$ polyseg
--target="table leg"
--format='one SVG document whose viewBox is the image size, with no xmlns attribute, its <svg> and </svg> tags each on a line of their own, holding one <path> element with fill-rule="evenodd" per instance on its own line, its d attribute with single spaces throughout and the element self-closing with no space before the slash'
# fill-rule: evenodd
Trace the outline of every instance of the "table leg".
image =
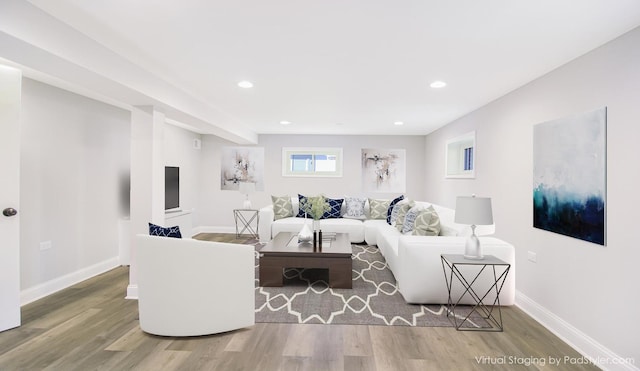
<svg viewBox="0 0 640 371">
<path fill-rule="evenodd" d="M 350 257 L 347 262 L 343 262 L 337 263 L 333 265 L 329 268 L 329 286 L 333 288 L 344 288 L 351 289 L 353 280 L 352 279 L 352 261 Z"/>
<path fill-rule="evenodd" d="M 259 285 L 263 287 L 279 287 L 283 286 L 283 282 L 284 278 L 283 273 L 283 267 L 275 265 L 271 266 L 265 265 L 261 260 L 259 270 Z"/>
</svg>

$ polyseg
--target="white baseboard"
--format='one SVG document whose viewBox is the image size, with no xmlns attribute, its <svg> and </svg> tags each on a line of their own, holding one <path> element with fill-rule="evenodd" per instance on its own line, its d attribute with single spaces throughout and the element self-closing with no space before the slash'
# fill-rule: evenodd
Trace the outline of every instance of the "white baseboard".
<svg viewBox="0 0 640 371">
<path fill-rule="evenodd" d="M 126 299 L 132 299 L 137 300 L 138 298 L 138 288 L 137 284 L 129 284 L 127 288 L 127 294 L 125 298 Z"/>
<path fill-rule="evenodd" d="M 530 316 L 581 354 L 587 359 L 591 361 L 597 366 L 604 370 L 617 371 L 640 371 L 640 369 L 634 364 L 634 360 L 625 361 L 623 357 L 620 356 L 559 317 L 525 295 L 516 290 L 516 305 Z"/>
<path fill-rule="evenodd" d="M 107 260 L 65 275 L 21 291 L 20 296 L 21 306 L 25 305 L 73 285 L 117 267 L 120 265 L 118 257 L 114 257 Z"/>
<path fill-rule="evenodd" d="M 236 233 L 235 227 L 212 226 L 199 226 L 194 228 L 193 227 L 192 232 L 194 236 L 200 233 Z"/>
</svg>

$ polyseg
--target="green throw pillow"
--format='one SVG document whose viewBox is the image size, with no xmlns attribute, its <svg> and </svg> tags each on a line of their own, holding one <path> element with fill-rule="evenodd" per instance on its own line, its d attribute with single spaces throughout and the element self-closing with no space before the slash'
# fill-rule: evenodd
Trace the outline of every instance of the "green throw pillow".
<svg viewBox="0 0 640 371">
<path fill-rule="evenodd" d="M 293 209 L 290 196 L 279 196 L 281 197 L 272 196 L 272 200 L 274 212 L 274 219 L 276 220 L 288 217 L 293 217 Z"/>
<path fill-rule="evenodd" d="M 370 215 L 370 219 L 385 219 L 386 221 L 387 216 L 387 212 L 390 205 L 391 200 L 387 200 L 369 199 Z"/>
<path fill-rule="evenodd" d="M 433 206 L 430 206 L 426 209 L 421 211 L 416 218 L 414 224 L 414 228 L 411 235 L 426 236 L 435 236 L 439 235 L 441 227 L 439 217 Z"/>
<path fill-rule="evenodd" d="M 415 205 L 415 201 L 411 200 L 411 201 L 399 204 L 400 206 L 397 216 L 395 220 L 395 226 L 398 231 L 402 232 L 405 219 L 406 216 L 410 209 L 412 209 Z"/>
</svg>

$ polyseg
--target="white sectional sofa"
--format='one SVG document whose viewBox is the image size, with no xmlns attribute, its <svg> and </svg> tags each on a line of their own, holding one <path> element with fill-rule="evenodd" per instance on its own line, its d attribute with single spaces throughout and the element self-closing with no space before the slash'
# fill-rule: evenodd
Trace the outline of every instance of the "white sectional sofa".
<svg viewBox="0 0 640 371">
<path fill-rule="evenodd" d="M 415 203 L 419 207 L 433 206 L 439 217 L 441 229 L 439 236 L 418 236 L 404 235 L 395 228 L 382 219 L 371 219 L 359 220 L 343 218 L 321 220 L 322 232 L 349 233 L 351 243 L 366 243 L 370 245 L 377 245 L 398 282 L 399 291 L 408 303 L 446 304 L 448 297 L 440 254 L 464 254 L 465 239 L 472 232 L 469 226 L 454 223 L 455 210 L 426 202 L 419 201 Z M 500 305 L 513 305 L 515 300 L 515 251 L 511 244 L 492 237 L 480 237 L 484 254 L 493 255 L 512 265 L 511 269 L 500 295 Z M 274 220 L 274 212 L 272 204 L 260 209 L 259 235 L 261 242 L 267 242 L 279 232 L 299 232 L 305 220 L 304 218 L 290 217 Z M 476 234 L 480 236 L 494 234 L 494 226 L 477 226 Z M 480 289 L 490 287 L 492 277 L 483 275 L 475 285 Z M 298 212 L 298 197 L 291 197 L 294 215 Z M 462 304 L 473 304 L 472 300 L 467 294 Z M 454 296 L 463 292 L 454 286 L 453 292 Z M 488 295 L 486 301 L 492 302 L 496 295 Z"/>
</svg>

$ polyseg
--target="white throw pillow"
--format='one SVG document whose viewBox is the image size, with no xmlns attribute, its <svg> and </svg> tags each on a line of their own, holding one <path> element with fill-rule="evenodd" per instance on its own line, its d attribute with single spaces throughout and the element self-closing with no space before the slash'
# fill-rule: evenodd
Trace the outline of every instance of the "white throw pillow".
<svg viewBox="0 0 640 371">
<path fill-rule="evenodd" d="M 367 200 L 366 198 L 350 197 L 344 197 L 344 211 L 343 218 L 358 219 L 362 220 L 366 219 L 365 210 L 365 204 Z"/>
</svg>

